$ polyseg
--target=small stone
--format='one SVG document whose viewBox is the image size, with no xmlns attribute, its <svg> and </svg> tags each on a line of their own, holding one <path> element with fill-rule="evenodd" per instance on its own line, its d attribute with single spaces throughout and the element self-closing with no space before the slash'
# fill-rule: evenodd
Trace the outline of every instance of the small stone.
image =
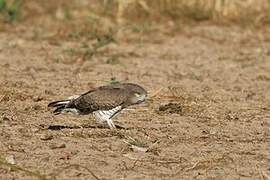
<svg viewBox="0 0 270 180">
<path fill-rule="evenodd" d="M 71 158 L 73 154 L 71 152 L 67 151 L 62 151 L 61 156 L 58 158 L 63 160 L 67 160 L 71 159 Z"/>
<path fill-rule="evenodd" d="M 36 127 L 32 128 L 31 130 L 33 133 L 37 133 L 40 129 Z"/>
<path fill-rule="evenodd" d="M 43 108 L 39 105 L 34 105 L 31 107 L 35 110 L 41 110 Z"/>
<path fill-rule="evenodd" d="M 131 147 L 134 152 L 139 152 L 146 153 L 148 150 L 148 148 L 141 147 L 133 145 Z"/>
<path fill-rule="evenodd" d="M 48 134 L 44 134 L 46 135 L 42 135 L 40 139 L 45 141 L 50 140 L 54 139 L 53 138 L 53 136 Z"/>
<path fill-rule="evenodd" d="M 43 99 L 43 97 L 39 96 L 37 96 L 33 98 L 34 103 L 35 102 L 42 101 Z"/>
<path fill-rule="evenodd" d="M 54 94 L 51 90 L 47 90 L 47 89 L 43 92 L 47 95 L 54 95 Z"/>
<path fill-rule="evenodd" d="M 11 120 L 7 117 L 5 116 L 1 119 L 4 121 L 9 121 Z"/>
</svg>

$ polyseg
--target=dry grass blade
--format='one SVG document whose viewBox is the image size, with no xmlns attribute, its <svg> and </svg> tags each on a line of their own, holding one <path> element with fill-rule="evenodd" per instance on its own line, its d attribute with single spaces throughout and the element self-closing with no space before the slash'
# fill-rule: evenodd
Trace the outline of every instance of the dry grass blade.
<svg viewBox="0 0 270 180">
<path fill-rule="evenodd" d="M 162 87 L 160 88 L 153 93 L 151 93 L 150 98 L 152 98 L 156 96 L 163 90 L 164 90 L 165 87 Z"/>
<path fill-rule="evenodd" d="M 123 140 L 126 144 L 130 145 L 133 150 L 137 152 L 144 152 L 144 153 L 148 151 L 148 145 L 147 147 L 146 143 L 140 141 L 133 138 L 129 136 L 127 136 L 127 139 L 129 140 Z"/>
<path fill-rule="evenodd" d="M 33 176 L 41 180 L 45 180 L 56 179 L 54 178 L 49 178 L 44 175 L 42 175 L 42 174 L 38 172 L 34 172 L 21 167 L 17 165 L 12 164 L 7 162 L 2 158 L 0 156 L 0 165 L 2 165 L 8 167 L 14 171 L 21 171 L 27 174 L 28 175 Z"/>
<path fill-rule="evenodd" d="M 153 98 L 160 94 L 165 88 L 166 87 L 162 87 L 160 88 L 149 95 L 149 99 Z"/>
<path fill-rule="evenodd" d="M 154 16 L 168 16 L 173 19 L 176 20 L 180 18 L 185 18 L 196 21 L 213 20 L 235 20 L 239 22 L 244 24 L 250 22 L 256 23 L 257 24 L 261 22 L 266 21 L 269 17 L 268 10 L 269 12 L 269 0 L 261 0 L 260 2 L 253 0 L 234 1 L 228 0 L 211 0 L 207 1 L 203 0 L 184 0 L 180 1 L 170 0 L 155 0 L 157 1 L 143 0 L 138 1 L 130 0 L 118 0 L 118 9 L 116 18 L 120 25 L 122 25 L 126 18 L 135 18 L 131 16 L 135 16 L 144 19 L 146 17 L 141 14 L 145 14 Z M 132 15 L 131 15 L 130 11 L 133 11 Z"/>
<path fill-rule="evenodd" d="M 270 176 L 263 171 L 261 172 L 263 177 L 264 177 L 265 180 L 270 180 Z"/>
<path fill-rule="evenodd" d="M 101 179 L 96 175 L 88 168 L 84 166 L 77 164 L 72 164 L 70 165 L 65 167 L 60 170 L 61 171 L 56 172 L 57 175 L 61 174 L 64 170 L 66 170 L 70 168 L 80 169 L 81 168 L 87 170 L 91 175 L 94 179 L 99 180 Z"/>
<path fill-rule="evenodd" d="M 186 169 L 185 171 L 189 171 L 196 168 L 200 162 L 201 161 L 198 161 L 192 165 L 192 167 Z"/>
<path fill-rule="evenodd" d="M 260 179 L 263 180 L 270 180 L 270 176 L 263 171 L 259 168 L 259 165 L 256 165 L 256 168 L 260 176 Z"/>
</svg>

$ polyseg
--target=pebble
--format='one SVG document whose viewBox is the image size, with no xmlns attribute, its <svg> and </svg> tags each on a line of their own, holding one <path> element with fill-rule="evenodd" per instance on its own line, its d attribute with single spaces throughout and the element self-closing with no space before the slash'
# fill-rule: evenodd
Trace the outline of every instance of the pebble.
<svg viewBox="0 0 270 180">
<path fill-rule="evenodd" d="M 67 146 L 64 144 L 52 144 L 48 146 L 52 149 L 57 149 L 64 148 Z"/>
<path fill-rule="evenodd" d="M 9 163 L 13 165 L 16 164 L 15 160 L 14 155 L 10 155 L 6 156 L 5 160 Z"/>
</svg>

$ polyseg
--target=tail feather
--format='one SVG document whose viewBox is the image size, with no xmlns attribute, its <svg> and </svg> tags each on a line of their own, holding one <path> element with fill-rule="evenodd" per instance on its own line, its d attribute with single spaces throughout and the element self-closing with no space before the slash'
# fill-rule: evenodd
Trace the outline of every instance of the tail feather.
<svg viewBox="0 0 270 180">
<path fill-rule="evenodd" d="M 55 101 L 48 104 L 48 107 L 56 107 L 68 104 L 71 100 L 61 100 L 59 101 Z"/>
<path fill-rule="evenodd" d="M 61 114 L 64 110 L 65 108 L 65 106 L 60 106 L 56 108 L 53 112 L 55 115 Z"/>
<path fill-rule="evenodd" d="M 67 106 L 70 102 L 72 100 L 62 100 L 58 101 L 55 101 L 48 104 L 48 107 L 52 107 L 56 108 L 53 112 L 55 115 L 60 114 Z"/>
</svg>

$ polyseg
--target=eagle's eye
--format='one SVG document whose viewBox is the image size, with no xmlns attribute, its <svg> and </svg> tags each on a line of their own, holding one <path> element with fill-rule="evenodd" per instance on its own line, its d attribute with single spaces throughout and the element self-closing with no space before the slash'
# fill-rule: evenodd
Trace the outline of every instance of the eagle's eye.
<svg viewBox="0 0 270 180">
<path fill-rule="evenodd" d="M 133 94 L 137 97 L 140 97 L 141 95 L 141 93 L 137 92 L 136 92 Z"/>
</svg>

